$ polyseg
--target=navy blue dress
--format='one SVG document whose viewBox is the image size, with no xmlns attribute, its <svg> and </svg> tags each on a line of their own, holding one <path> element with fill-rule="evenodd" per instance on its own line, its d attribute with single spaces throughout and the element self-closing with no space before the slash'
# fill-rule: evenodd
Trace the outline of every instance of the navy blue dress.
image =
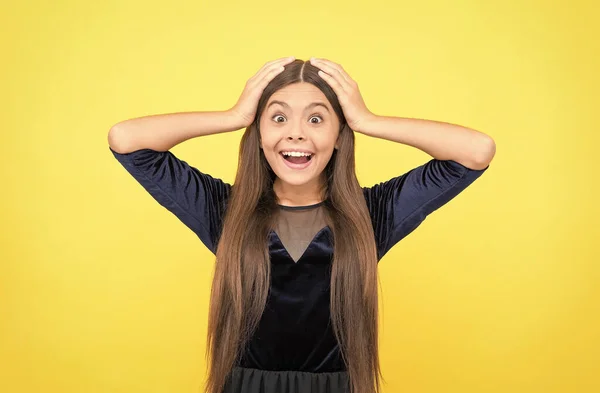
<svg viewBox="0 0 600 393">
<path fill-rule="evenodd" d="M 298 260 L 294 261 L 275 232 L 269 233 L 269 248 L 271 263 L 271 285 L 266 307 L 258 327 L 239 363 L 234 368 L 225 388 L 224 393 L 302 393 L 349 392 L 348 377 L 331 324 L 329 302 L 330 266 L 333 251 L 330 228 L 326 226 L 316 234 Z M 379 261 L 398 242 L 418 227 L 427 216 L 451 200 L 483 174 L 490 167 L 480 170 L 470 169 L 455 161 L 431 159 L 426 163 L 390 180 L 362 189 L 373 225 Z M 113 155 L 156 201 L 171 212 L 198 236 L 200 240 L 211 252 L 215 253 L 231 185 L 198 170 L 168 151 L 164 152 L 145 149 L 121 155 L 110 148 Z"/>
</svg>

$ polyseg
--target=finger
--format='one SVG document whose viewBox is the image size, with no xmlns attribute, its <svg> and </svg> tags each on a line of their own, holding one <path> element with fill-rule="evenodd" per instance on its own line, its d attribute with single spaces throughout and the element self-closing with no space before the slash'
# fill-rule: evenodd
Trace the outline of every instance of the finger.
<svg viewBox="0 0 600 393">
<path fill-rule="evenodd" d="M 274 64 L 283 63 L 284 63 L 295 60 L 295 57 L 293 56 L 287 56 L 289 57 L 285 57 L 273 60 L 266 63 L 261 68 L 261 70 L 265 69 Z"/>
<path fill-rule="evenodd" d="M 262 70 L 256 75 L 247 82 L 250 86 L 262 85 L 265 80 L 268 82 L 274 78 L 274 76 L 284 71 L 285 70 L 284 63 L 276 63 L 271 65 L 263 70 Z"/>
<path fill-rule="evenodd" d="M 274 68 L 273 68 L 260 79 L 256 82 L 261 89 L 264 89 L 272 79 L 273 79 L 280 73 L 284 71 L 285 67 L 281 65 Z"/>
<path fill-rule="evenodd" d="M 346 82 L 350 85 L 354 83 L 354 81 L 348 74 L 341 65 L 342 64 L 339 64 L 323 58 L 324 59 L 317 59 L 319 60 L 336 70 L 336 71 Z"/>
<path fill-rule="evenodd" d="M 336 95 L 341 96 L 344 92 L 345 94 L 345 90 L 341 83 L 335 78 L 329 74 L 321 70 L 318 73 L 320 77 L 324 79 L 333 89 L 335 91 Z"/>
<path fill-rule="evenodd" d="M 344 91 L 350 91 L 352 87 L 339 71 L 330 65 L 322 61 L 318 61 L 314 63 L 316 67 L 324 71 L 333 78 L 343 87 Z"/>
<path fill-rule="evenodd" d="M 279 68 L 279 66 L 287 64 L 292 62 L 296 59 L 294 56 L 287 57 L 278 59 L 268 62 L 250 79 L 252 80 L 260 80 L 274 68 Z"/>
<path fill-rule="evenodd" d="M 270 72 L 274 69 L 280 67 L 285 64 L 295 60 L 293 57 L 287 57 L 285 58 L 281 58 L 267 63 L 249 80 L 262 80 Z"/>
<path fill-rule="evenodd" d="M 329 60 L 322 58 L 315 58 L 313 62 L 317 65 L 329 66 L 331 68 L 335 70 L 335 74 L 331 74 L 334 75 L 339 74 L 349 85 L 353 85 L 354 81 L 347 73 L 340 64 L 335 63 Z"/>
</svg>

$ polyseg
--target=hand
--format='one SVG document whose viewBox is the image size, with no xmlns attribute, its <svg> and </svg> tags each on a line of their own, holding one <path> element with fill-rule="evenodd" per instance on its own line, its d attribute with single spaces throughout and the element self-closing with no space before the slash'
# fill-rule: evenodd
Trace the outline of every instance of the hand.
<svg viewBox="0 0 600 393">
<path fill-rule="evenodd" d="M 336 94 L 341 105 L 348 125 L 354 131 L 360 132 L 362 127 L 367 121 L 375 116 L 366 106 L 360 92 L 357 84 L 345 71 L 340 65 L 323 58 L 311 58 L 310 60 L 312 65 L 320 69 L 319 74 L 332 88 Z"/>
<path fill-rule="evenodd" d="M 254 120 L 259 100 L 265 88 L 275 77 L 285 69 L 283 66 L 290 63 L 296 59 L 292 56 L 267 62 L 256 74 L 247 81 L 244 89 L 240 97 L 235 105 L 229 110 L 235 115 L 239 117 L 242 123 L 242 127 L 248 127 Z"/>
</svg>

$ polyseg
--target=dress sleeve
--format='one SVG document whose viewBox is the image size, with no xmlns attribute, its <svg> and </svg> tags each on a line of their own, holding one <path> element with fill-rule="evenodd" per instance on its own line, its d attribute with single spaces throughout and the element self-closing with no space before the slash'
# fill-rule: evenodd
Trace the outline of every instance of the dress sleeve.
<svg viewBox="0 0 600 393">
<path fill-rule="evenodd" d="M 108 147 L 114 156 L 123 166 L 144 188 L 151 196 L 165 208 L 171 212 L 182 222 L 193 231 L 211 252 L 216 253 L 216 248 L 222 229 L 222 221 L 231 189 L 231 185 L 200 171 L 177 157 L 170 151 L 161 152 L 150 149 L 143 149 L 128 153 L 121 154 Z"/>
<path fill-rule="evenodd" d="M 427 216 L 451 200 L 483 174 L 489 167 L 479 170 L 472 169 L 452 160 L 445 160 L 431 159 L 430 161 L 409 171 L 402 175 L 370 187 L 362 187 L 371 218 L 375 234 L 379 260 L 398 242 L 413 231 L 424 221 Z"/>
</svg>

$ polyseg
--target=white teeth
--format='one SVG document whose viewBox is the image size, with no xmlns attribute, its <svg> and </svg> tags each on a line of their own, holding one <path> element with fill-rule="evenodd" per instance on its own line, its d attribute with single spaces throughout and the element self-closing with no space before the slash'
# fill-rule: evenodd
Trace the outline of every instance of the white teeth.
<svg viewBox="0 0 600 393">
<path fill-rule="evenodd" d="M 298 157 L 303 156 L 308 156 L 312 155 L 310 153 L 294 152 L 282 152 L 283 155 L 290 156 Z"/>
</svg>

